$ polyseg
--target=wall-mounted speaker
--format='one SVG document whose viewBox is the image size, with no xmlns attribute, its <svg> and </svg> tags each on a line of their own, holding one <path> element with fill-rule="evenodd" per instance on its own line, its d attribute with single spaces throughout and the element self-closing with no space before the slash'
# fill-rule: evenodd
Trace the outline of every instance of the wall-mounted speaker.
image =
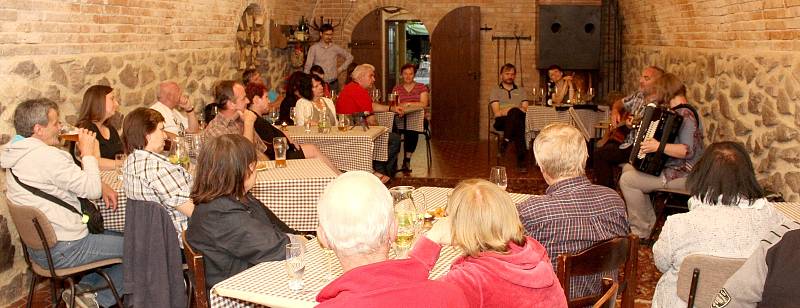
<svg viewBox="0 0 800 308">
<path fill-rule="evenodd" d="M 555 64 L 569 70 L 582 69 L 600 69 L 601 31 L 601 15 L 600 6 L 586 5 L 539 5 L 538 39 L 538 51 L 537 68 L 544 69 L 551 65 Z"/>
</svg>

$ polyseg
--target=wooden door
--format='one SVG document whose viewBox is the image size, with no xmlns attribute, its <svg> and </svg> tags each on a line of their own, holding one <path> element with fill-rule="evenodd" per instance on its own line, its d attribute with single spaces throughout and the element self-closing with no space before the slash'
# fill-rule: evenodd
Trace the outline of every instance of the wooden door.
<svg viewBox="0 0 800 308">
<path fill-rule="evenodd" d="M 439 22 L 431 36 L 431 89 L 432 99 L 431 130 L 434 137 L 440 140 L 465 141 L 479 141 L 480 112 L 480 8 L 476 6 L 466 6 L 451 11 Z"/>
<path fill-rule="evenodd" d="M 363 64 L 367 63 L 372 65 L 376 68 L 375 73 L 375 86 L 382 90 L 383 71 L 382 56 L 382 46 L 381 42 L 382 32 L 382 22 L 381 9 L 376 9 L 365 16 L 356 26 L 353 31 L 350 44 L 351 52 L 354 58 L 354 63 Z"/>
</svg>

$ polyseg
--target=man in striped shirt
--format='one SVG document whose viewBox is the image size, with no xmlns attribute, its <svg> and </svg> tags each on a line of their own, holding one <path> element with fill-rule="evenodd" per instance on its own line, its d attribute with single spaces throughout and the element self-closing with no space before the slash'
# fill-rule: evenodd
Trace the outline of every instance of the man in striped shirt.
<svg viewBox="0 0 800 308">
<path fill-rule="evenodd" d="M 619 194 L 607 187 L 591 184 L 585 174 L 585 165 L 588 155 L 586 143 L 580 131 L 569 124 L 555 123 L 544 128 L 534 141 L 533 151 L 544 178 L 549 185 L 545 195 L 535 196 L 518 205 L 521 220 L 528 234 L 540 242 L 546 249 L 555 270 L 558 255 L 566 252 L 575 253 L 613 237 L 628 235 L 629 229 L 624 202 Z M 569 298 L 575 298 L 599 292 L 601 279 L 599 275 L 572 277 Z"/>
</svg>

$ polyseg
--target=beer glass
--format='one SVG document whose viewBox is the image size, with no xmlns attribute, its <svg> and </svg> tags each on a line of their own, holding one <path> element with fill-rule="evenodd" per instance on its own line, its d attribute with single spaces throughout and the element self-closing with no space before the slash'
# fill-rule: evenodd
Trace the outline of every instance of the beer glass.
<svg viewBox="0 0 800 308">
<path fill-rule="evenodd" d="M 284 137 L 274 137 L 273 140 L 273 145 L 275 156 L 275 166 L 278 168 L 283 168 L 287 167 L 286 156 L 288 148 L 287 139 Z"/>
</svg>

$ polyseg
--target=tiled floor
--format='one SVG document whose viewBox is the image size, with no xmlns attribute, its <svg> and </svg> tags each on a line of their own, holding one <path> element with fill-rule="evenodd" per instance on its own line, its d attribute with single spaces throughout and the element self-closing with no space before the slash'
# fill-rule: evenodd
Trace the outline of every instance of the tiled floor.
<svg viewBox="0 0 800 308">
<path fill-rule="evenodd" d="M 432 164 L 428 168 L 424 139 L 421 139 L 418 147 L 412 158 L 411 164 L 412 172 L 406 174 L 398 173 L 388 186 L 409 185 L 417 187 L 426 186 L 454 187 L 459 181 L 469 178 L 488 178 L 490 167 L 498 164 L 495 158 L 496 143 L 491 143 L 492 150 L 491 154 L 487 154 L 488 142 L 473 143 L 449 142 L 431 140 L 432 158 Z M 517 173 L 513 156 L 514 152 L 513 147 L 500 160 L 499 164 L 507 167 L 509 180 L 508 191 L 512 192 L 532 194 L 543 194 L 547 186 L 530 154 L 528 161 L 528 172 L 523 174 Z M 638 281 L 636 308 L 649 307 L 655 285 L 661 274 L 654 266 L 651 247 L 642 247 L 639 252 Z M 34 298 L 34 307 L 44 307 L 50 304 L 49 285 L 41 284 Z M 25 307 L 25 298 L 11 306 L 12 307 Z"/>
</svg>

